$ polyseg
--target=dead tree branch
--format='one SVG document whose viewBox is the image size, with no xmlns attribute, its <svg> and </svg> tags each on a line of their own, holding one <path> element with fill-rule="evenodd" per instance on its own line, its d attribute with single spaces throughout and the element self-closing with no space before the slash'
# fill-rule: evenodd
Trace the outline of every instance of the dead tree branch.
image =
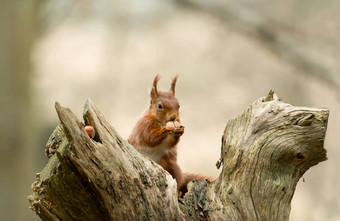
<svg viewBox="0 0 340 221">
<path fill-rule="evenodd" d="M 215 17 L 239 32 L 244 34 L 250 37 L 264 48 L 283 61 L 295 68 L 301 73 L 313 76 L 322 80 L 333 86 L 337 89 L 340 85 L 339 69 L 321 59 L 320 60 L 320 55 L 307 46 L 303 40 L 299 40 L 292 35 L 292 27 L 281 21 L 275 21 L 258 12 L 252 8 L 250 8 L 240 2 L 230 1 L 203 1 L 181 0 L 177 0 L 178 5 L 206 13 L 207 13 Z"/>
<path fill-rule="evenodd" d="M 328 110 L 322 109 L 294 107 L 279 100 L 272 90 L 267 96 L 256 101 L 238 117 L 228 122 L 222 140 L 221 157 L 218 163 L 218 167 L 223 165 L 221 174 L 214 183 L 193 181 L 189 185 L 189 192 L 178 202 L 175 181 L 168 173 L 155 163 L 143 157 L 114 130 L 95 106 L 89 101 L 85 104 L 84 122 L 93 126 L 97 132 L 95 139 L 89 138 L 84 129 L 84 124 L 80 122 L 70 110 L 56 103 L 56 109 L 61 122 L 48 141 L 47 150 L 52 156 L 43 171 L 37 175 L 37 181 L 32 185 L 33 193 L 29 198 L 33 210 L 44 220 L 185 220 L 245 220 L 288 220 L 291 200 L 298 180 L 309 168 L 326 159 L 326 151 L 323 146 L 328 117 Z"/>
</svg>

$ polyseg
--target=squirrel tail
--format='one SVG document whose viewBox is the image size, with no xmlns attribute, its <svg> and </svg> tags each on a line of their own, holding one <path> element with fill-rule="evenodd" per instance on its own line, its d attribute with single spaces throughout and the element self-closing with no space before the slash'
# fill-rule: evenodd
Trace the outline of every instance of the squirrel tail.
<svg viewBox="0 0 340 221">
<path fill-rule="evenodd" d="M 187 191 L 188 193 L 187 185 L 190 181 L 194 179 L 199 181 L 208 180 L 209 182 L 213 182 L 215 179 L 211 177 L 200 175 L 201 174 L 184 173 L 183 176 L 183 180 L 181 184 L 180 189 L 179 189 L 181 194 L 180 194 L 182 198 L 184 196 Z"/>
</svg>

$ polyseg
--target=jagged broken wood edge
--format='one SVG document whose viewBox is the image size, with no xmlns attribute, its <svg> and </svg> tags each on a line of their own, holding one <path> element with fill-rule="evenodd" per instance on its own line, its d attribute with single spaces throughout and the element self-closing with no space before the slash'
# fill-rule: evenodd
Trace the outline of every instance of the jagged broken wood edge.
<svg viewBox="0 0 340 221">
<path fill-rule="evenodd" d="M 56 108 L 61 124 L 51 137 L 49 143 L 58 147 L 56 154 L 51 158 L 45 168 L 32 186 L 33 193 L 29 198 L 32 207 L 43 220 L 98 220 L 98 216 L 102 220 L 133 220 L 151 217 L 163 217 L 170 220 L 180 220 L 182 216 L 178 205 L 176 183 L 168 173 L 155 163 L 143 157 L 129 144 L 118 135 L 91 101 L 87 100 L 85 107 L 84 118 L 86 123 L 90 123 L 96 129 L 96 136 L 94 140 L 89 138 L 84 129 L 84 124 L 80 122 L 70 110 L 56 103 Z M 65 196 L 65 190 L 69 195 L 76 194 L 72 197 Z M 64 208 L 70 204 L 74 205 L 68 209 Z M 88 208 L 79 208 L 79 205 L 84 205 Z M 74 191 L 80 191 L 81 195 L 75 193 Z M 69 182 L 63 182 L 64 177 Z"/>
<path fill-rule="evenodd" d="M 59 117 L 62 123 L 62 127 L 56 129 L 56 137 L 60 138 L 51 141 L 52 145 L 59 146 L 58 150 L 33 186 L 33 194 L 30 198 L 31 205 L 43 220 L 57 220 L 81 217 L 77 212 L 82 209 L 74 205 L 75 198 L 65 202 L 63 191 L 58 189 L 60 183 L 65 184 L 62 179 L 57 179 L 62 167 L 64 171 L 72 171 L 65 177 L 67 186 L 74 182 L 73 176 L 75 172 L 78 183 L 70 187 L 76 189 L 82 186 L 81 194 L 77 196 L 82 203 L 82 197 L 100 200 L 94 202 L 88 201 L 88 209 L 95 203 L 94 210 L 86 211 L 82 214 L 87 220 L 96 219 L 96 215 L 102 214 L 101 220 L 117 219 L 121 218 L 133 220 L 141 209 L 143 214 L 138 214 L 139 218 L 161 217 L 166 220 L 182 220 L 182 215 L 177 206 L 177 195 L 172 177 L 157 165 L 139 155 L 139 153 L 117 134 L 115 130 L 109 125 L 96 107 L 89 101 L 85 106 L 84 122 L 95 127 L 97 134 L 94 140 L 89 138 L 83 128 L 84 124 L 78 121 L 69 109 L 56 105 Z M 229 178 L 238 177 L 234 173 L 238 167 L 241 167 L 247 152 L 240 145 L 233 145 L 231 134 L 242 136 L 245 146 L 251 144 L 251 135 L 266 131 L 267 124 L 262 125 L 253 119 L 251 128 L 249 123 L 257 107 L 264 114 L 261 118 L 270 122 L 273 116 L 290 119 L 288 125 L 292 124 L 296 127 L 306 128 L 313 123 L 313 118 L 317 119 L 316 123 L 321 126 L 316 132 L 320 138 L 314 154 L 317 158 L 308 165 L 312 166 L 326 159 L 326 153 L 323 147 L 323 143 L 328 119 L 328 110 L 307 108 L 298 108 L 303 114 L 295 119 L 295 115 L 282 115 L 282 107 L 296 108 L 280 101 L 274 92 L 270 91 L 267 96 L 256 101 L 238 117 L 229 121 L 225 130 L 222 141 L 221 158 L 219 164 L 223 166 L 221 175 L 214 183 L 200 182 L 195 181 L 190 184 L 189 191 L 180 205 L 185 214 L 187 220 L 247 219 L 266 219 L 267 213 L 254 206 L 253 196 L 245 189 L 240 188 Z M 287 207 L 280 211 L 273 211 L 270 217 L 278 217 L 282 220 L 288 220 L 290 208 L 290 201 L 295 189 L 296 184 L 301 176 L 309 167 L 304 167 L 295 174 L 291 184 L 283 187 L 274 183 L 276 187 L 280 192 L 287 205 L 280 207 Z M 92 168 L 89 164 L 96 167 L 102 160 L 104 156 L 104 161 L 114 159 L 115 163 L 121 165 L 118 170 L 123 174 L 127 171 L 137 171 L 132 183 L 125 180 L 132 178 L 114 177 L 115 171 L 109 168 L 97 174 L 91 169 L 82 170 L 83 167 Z M 148 199 L 154 195 L 142 194 L 145 189 L 154 192 L 154 186 L 167 189 L 167 195 L 161 197 L 171 199 L 172 204 L 148 211 L 148 207 L 159 205 L 157 199 L 153 199 L 153 205 L 139 201 L 138 198 Z M 136 207 L 132 213 L 117 209 L 115 213 L 111 211 L 113 205 L 119 199 L 126 199 L 130 201 L 128 205 Z M 136 200 L 132 200 L 130 195 L 118 192 L 117 188 L 124 189 L 132 186 L 137 187 L 134 191 L 139 193 Z M 55 211 L 65 204 L 70 207 L 66 212 L 70 217 L 57 216 Z M 129 158 L 128 164 L 123 164 L 117 159 Z M 114 198 L 105 202 L 101 199 L 107 195 Z M 232 130 L 238 125 L 241 129 L 235 134 Z M 159 168 L 158 172 L 150 172 L 150 168 Z M 164 207 L 173 212 L 164 214 Z M 104 187 L 106 182 L 111 182 L 111 187 Z M 253 186 L 261 185 L 261 182 L 255 181 Z M 99 159 L 97 153 L 105 150 Z M 54 196 L 45 193 L 56 192 Z M 86 152 L 90 157 L 85 160 Z M 311 115 L 308 111 L 311 111 L 317 115 Z M 89 190 L 92 195 L 86 196 Z M 115 182 L 123 179 L 123 183 Z M 299 160 L 298 154 L 293 155 Z M 124 206 L 123 210 L 130 207 Z M 49 197 L 55 197 L 51 201 Z"/>
<path fill-rule="evenodd" d="M 290 205 L 296 185 L 303 174 L 311 167 L 327 159 L 324 147 L 324 140 L 326 132 L 329 110 L 324 108 L 315 108 L 295 107 L 281 101 L 272 89 L 266 97 L 258 99 L 240 115 L 228 122 L 222 138 L 221 157 L 217 163 L 217 167 L 223 166 L 222 171 L 216 182 L 209 184 L 198 182 L 191 183 L 189 191 L 185 197 L 187 203 L 185 208 L 187 220 L 203 219 L 208 220 L 289 220 Z M 191 207 L 190 201 L 196 202 Z"/>
</svg>

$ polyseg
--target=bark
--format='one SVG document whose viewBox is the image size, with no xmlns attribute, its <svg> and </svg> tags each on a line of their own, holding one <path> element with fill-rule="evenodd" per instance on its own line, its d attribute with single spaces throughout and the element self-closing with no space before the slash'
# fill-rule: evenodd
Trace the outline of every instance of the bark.
<svg viewBox="0 0 340 221">
<path fill-rule="evenodd" d="M 323 146 L 329 111 L 322 109 L 294 107 L 279 100 L 272 90 L 267 96 L 256 101 L 238 117 L 228 122 L 222 138 L 221 157 L 217 164 L 217 168 L 223 166 L 220 176 L 213 183 L 193 181 L 189 184 L 188 192 L 183 199 L 178 199 L 175 180 L 157 164 L 143 157 L 114 130 L 90 101 L 86 102 L 84 118 L 86 124 L 93 125 L 97 133 L 94 139 L 90 139 L 84 130 L 84 124 L 80 122 L 69 109 L 62 107 L 57 103 L 56 107 L 61 123 L 50 137 L 47 146 L 47 153 L 52 155 L 46 167 L 37 177 L 37 181 L 32 185 L 33 193 L 29 198 L 33 210 L 44 220 L 185 220 L 246 220 L 289 220 L 290 204 L 298 180 L 309 168 L 326 159 L 326 151 Z"/>
</svg>

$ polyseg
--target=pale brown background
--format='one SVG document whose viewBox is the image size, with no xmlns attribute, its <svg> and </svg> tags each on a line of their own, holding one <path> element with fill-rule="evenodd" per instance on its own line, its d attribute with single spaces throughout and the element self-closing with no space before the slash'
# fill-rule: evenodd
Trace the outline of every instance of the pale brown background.
<svg viewBox="0 0 340 221">
<path fill-rule="evenodd" d="M 338 135 L 340 128 L 339 68 L 340 32 L 339 2 L 330 0 L 322 1 L 271 1 L 267 0 L 234 2 L 228 1 L 221 5 L 213 1 L 199 1 L 189 5 L 181 3 L 187 1 L 125 1 L 81 1 L 51 0 L 38 7 L 35 14 L 37 19 L 34 42 L 30 51 L 31 71 L 29 82 L 29 106 L 32 116 L 27 133 L 30 138 L 30 145 L 23 145 L 25 156 L 25 168 L 19 182 L 23 183 L 18 189 L 7 187 L 7 193 L 20 191 L 21 196 L 9 199 L 22 202 L 17 205 L 3 199 L 2 204 L 8 206 L 6 210 L 1 207 L 1 214 L 7 214 L 6 220 L 38 220 L 37 216 L 29 211 L 26 197 L 30 192 L 30 184 L 35 180 L 35 172 L 41 171 L 46 162 L 43 152 L 46 141 L 58 122 L 53 103 L 58 100 L 63 106 L 69 107 L 81 118 L 84 103 L 88 97 L 93 101 L 121 135 L 126 138 L 139 117 L 148 106 L 151 82 L 158 72 L 162 75 L 158 88 L 169 89 L 172 75 L 180 74 L 176 93 L 181 105 L 182 122 L 185 126 L 185 132 L 179 145 L 179 163 L 184 171 L 200 173 L 217 177 L 219 172 L 214 165 L 219 158 L 221 136 L 228 120 L 237 116 L 254 101 L 272 89 L 286 102 L 297 106 L 326 107 L 331 110 L 325 146 L 328 152 L 329 160 L 309 170 L 304 176 L 305 182 L 299 181 L 293 200 L 290 221 L 340 220 L 340 204 Z M 276 42 L 276 38 L 253 34 L 264 26 L 284 40 L 268 46 L 266 40 Z M 22 215 L 13 215 L 15 210 Z"/>
</svg>

